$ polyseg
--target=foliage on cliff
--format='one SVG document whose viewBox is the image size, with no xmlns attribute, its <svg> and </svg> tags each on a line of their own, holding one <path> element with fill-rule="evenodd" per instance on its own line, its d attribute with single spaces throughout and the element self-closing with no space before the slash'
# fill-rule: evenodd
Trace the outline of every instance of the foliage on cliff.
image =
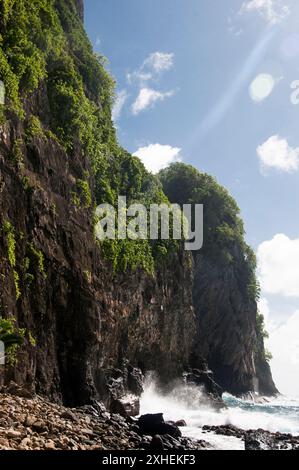
<svg viewBox="0 0 299 470">
<path fill-rule="evenodd" d="M 247 290 L 250 299 L 257 300 L 259 293 L 259 287 L 255 276 L 256 262 L 254 253 L 244 240 L 244 230 L 243 223 L 239 215 L 239 209 L 235 201 L 224 187 L 220 186 L 212 176 L 200 172 L 191 166 L 181 163 L 175 163 L 168 168 L 160 172 L 159 176 L 165 193 L 171 202 L 181 204 L 204 204 L 204 242 L 201 254 L 214 259 L 222 266 L 233 265 Z"/>
<path fill-rule="evenodd" d="M 90 171 L 80 176 L 72 196 L 73 203 L 86 209 L 102 202 L 116 204 L 118 195 L 126 196 L 129 203 L 137 201 L 146 204 L 168 202 L 157 179 L 148 173 L 139 159 L 133 157 L 119 146 L 111 117 L 111 109 L 114 98 L 114 81 L 104 68 L 105 58 L 93 52 L 92 46 L 85 32 L 74 0 L 0 0 L 0 79 L 4 82 L 6 94 L 6 106 L 0 109 L 0 123 L 17 117 L 23 121 L 26 132 L 24 139 L 27 144 L 36 134 L 57 139 L 69 155 L 80 154 L 89 158 Z M 122 270 L 142 268 L 152 273 L 160 255 L 176 248 L 176 243 L 159 241 L 153 243 L 143 240 L 129 241 L 105 242 L 102 247 L 104 253 L 112 262 L 115 270 Z M 50 118 L 49 123 L 42 113 L 38 116 L 33 116 L 25 105 L 41 88 L 46 91 L 49 104 Z"/>
</svg>

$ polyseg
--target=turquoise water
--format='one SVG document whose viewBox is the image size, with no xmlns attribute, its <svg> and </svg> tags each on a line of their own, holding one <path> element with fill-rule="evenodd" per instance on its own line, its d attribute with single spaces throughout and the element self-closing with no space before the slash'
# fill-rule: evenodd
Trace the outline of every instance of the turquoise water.
<svg viewBox="0 0 299 470">
<path fill-rule="evenodd" d="M 244 449 L 244 443 L 239 439 L 203 433 L 202 429 L 204 425 L 216 426 L 223 425 L 232 425 L 245 430 L 260 428 L 272 432 L 290 433 L 295 436 L 299 436 L 299 399 L 280 396 L 263 403 L 256 403 L 251 400 L 243 400 L 224 393 L 223 399 L 227 407 L 220 410 L 213 408 L 202 391 L 197 387 L 182 385 L 182 384 L 174 386 L 172 391 L 166 395 L 161 393 L 157 388 L 154 381 L 147 381 L 141 400 L 141 414 L 163 412 L 165 420 L 176 421 L 182 419 L 186 421 L 187 427 L 181 429 L 184 435 L 192 438 L 207 440 L 219 449 Z"/>
<path fill-rule="evenodd" d="M 299 399 L 281 396 L 271 399 L 266 399 L 267 403 L 258 403 L 248 400 L 242 400 L 225 393 L 223 398 L 229 409 L 238 413 L 240 418 L 240 427 L 249 428 L 246 425 L 246 417 L 248 417 L 249 422 L 254 430 L 257 426 L 275 432 L 277 431 L 285 433 L 290 433 L 294 435 L 299 435 Z M 251 416 L 256 417 L 256 423 L 249 417 Z"/>
</svg>

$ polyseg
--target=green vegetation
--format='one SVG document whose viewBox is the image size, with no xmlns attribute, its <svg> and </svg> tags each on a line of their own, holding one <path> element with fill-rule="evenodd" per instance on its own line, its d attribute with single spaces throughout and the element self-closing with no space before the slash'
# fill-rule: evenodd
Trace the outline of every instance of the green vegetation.
<svg viewBox="0 0 299 470">
<path fill-rule="evenodd" d="M 3 224 L 3 230 L 6 237 L 7 249 L 7 255 L 9 263 L 13 271 L 14 285 L 15 283 L 16 300 L 18 300 L 19 299 L 21 295 L 21 291 L 19 285 L 19 275 L 17 271 L 16 270 L 16 244 L 15 231 L 11 223 L 7 221 L 6 220 Z"/>
<path fill-rule="evenodd" d="M 27 243 L 27 254 L 25 267 L 26 267 L 27 274 L 30 274 L 30 270 L 31 272 L 31 276 L 33 276 L 37 272 L 41 274 L 45 277 L 46 277 L 45 267 L 44 256 L 41 250 L 37 249 L 35 245 L 31 242 L 32 243 Z M 27 278 L 30 279 L 32 278 Z"/>
<path fill-rule="evenodd" d="M 85 279 L 88 284 L 91 284 L 92 280 L 92 273 L 90 271 L 86 270 L 84 272 L 83 270 L 83 275 Z"/>
<path fill-rule="evenodd" d="M 25 330 L 15 327 L 15 320 L 10 318 L 9 319 L 5 319 L 0 316 L 0 341 L 4 342 L 5 348 L 5 355 L 7 363 L 12 366 L 16 365 L 17 359 L 17 354 L 20 347 L 24 343 Z"/>
<path fill-rule="evenodd" d="M 132 156 L 119 146 L 111 117 L 111 109 L 114 98 L 114 81 L 105 69 L 105 59 L 94 52 L 76 10 L 75 0 L 0 0 L 0 79 L 4 82 L 6 93 L 6 114 L 9 119 L 14 113 L 24 120 L 26 132 L 23 140 L 27 143 L 37 135 L 56 140 L 72 156 L 85 156 L 89 159 L 91 174 L 77 179 L 72 198 L 75 205 L 91 211 L 93 204 L 108 203 L 116 205 L 118 195 L 126 196 L 128 204 L 139 202 L 144 204 L 168 202 L 158 179 L 147 172 L 140 160 Z M 200 202 L 205 203 L 205 251 L 227 265 L 236 264 L 240 276 L 245 279 L 250 298 L 257 297 L 258 289 L 254 273 L 255 263 L 254 255 L 244 241 L 244 232 L 237 205 L 224 188 L 218 185 L 214 179 L 187 166 L 179 165 L 161 173 L 161 179 L 166 194 L 170 201 L 179 203 Z M 141 268 L 152 274 L 157 264 L 164 261 L 170 252 L 178 249 L 178 241 L 128 241 L 106 241 L 100 244 L 103 254 L 112 264 L 115 271 L 133 270 Z M 42 86 L 46 91 L 49 102 L 51 121 L 43 122 L 42 115 L 25 115 L 22 103 Z M 22 142 L 17 140 L 13 153 L 14 161 L 19 164 L 22 160 Z M 236 245 L 243 258 L 243 263 L 236 263 Z M 30 190 L 29 182 L 24 180 L 25 187 Z"/>
<path fill-rule="evenodd" d="M 159 203 L 166 200 L 162 190 L 156 179 L 147 173 L 141 162 L 123 150 L 117 143 L 115 130 L 111 118 L 111 109 L 114 98 L 114 81 L 104 68 L 105 60 L 102 56 L 95 54 L 78 16 L 73 0 L 20 0 L 16 1 L 0 0 L 0 77 L 5 84 L 7 103 L 6 110 L 8 119 L 13 112 L 23 119 L 25 117 L 22 103 L 41 85 L 46 86 L 50 106 L 51 124 L 40 122 L 41 117 L 26 115 L 26 143 L 43 131 L 45 138 L 54 138 L 63 146 L 70 155 L 79 150 L 89 158 L 93 174 L 93 191 L 96 203 L 108 202 L 114 204 L 118 194 L 127 196 L 129 202 L 136 201 Z M 167 255 L 168 249 L 174 249 L 176 244 L 160 242 L 150 243 L 138 240 L 124 243 L 106 242 L 102 245 L 103 254 L 110 260 L 116 271 L 141 267 L 152 273 L 155 262 Z M 92 196 L 88 182 L 84 179 L 79 179 L 72 195 L 74 204 L 88 208 L 92 207 Z M 21 142 L 17 142 L 13 158 L 16 163 L 21 163 Z M 24 180 L 25 189 L 31 190 L 29 182 Z"/>
<path fill-rule="evenodd" d="M 30 143 L 34 137 L 41 137 L 44 135 L 42 126 L 40 121 L 38 117 L 33 115 L 31 115 L 28 120 L 26 130 L 26 139 L 27 143 Z"/>
<path fill-rule="evenodd" d="M 21 139 L 16 139 L 18 140 L 15 140 L 10 158 L 14 165 L 18 166 L 22 165 L 23 161 L 23 154 L 22 147 L 23 143 Z"/>
<path fill-rule="evenodd" d="M 255 300 L 259 297 L 259 287 L 255 276 L 256 264 L 255 254 L 245 242 L 244 237 L 244 229 L 242 221 L 239 215 L 239 209 L 235 201 L 230 195 L 226 189 L 219 185 L 213 177 L 200 172 L 191 166 L 181 163 L 175 163 L 168 168 L 160 172 L 159 176 L 165 193 L 170 201 L 181 205 L 189 203 L 204 205 L 204 244 L 200 253 L 209 257 L 226 266 L 233 265 L 238 278 L 242 280 L 242 285 L 247 286 L 247 294 L 250 299 Z"/>
<path fill-rule="evenodd" d="M 36 347 L 36 340 L 33 336 L 31 332 L 29 331 L 28 335 L 28 339 L 29 343 L 32 347 Z"/>
<path fill-rule="evenodd" d="M 15 268 L 16 264 L 16 245 L 15 234 L 14 229 L 11 223 L 7 221 L 5 221 L 3 225 L 3 229 L 5 236 L 6 234 L 7 249 L 8 259 L 10 264 L 12 268 Z"/>
<path fill-rule="evenodd" d="M 79 178 L 76 182 L 76 192 L 73 192 L 73 201 L 76 206 L 81 206 L 87 208 L 91 207 L 92 203 L 92 196 L 90 188 L 88 181 L 83 180 Z"/>
<path fill-rule="evenodd" d="M 24 175 L 21 179 L 22 184 L 24 189 L 27 194 L 31 194 L 34 190 L 34 186 L 31 181 L 29 177 L 25 176 Z"/>
<path fill-rule="evenodd" d="M 266 329 L 264 317 L 261 313 L 257 312 L 256 323 L 256 331 L 257 337 L 256 341 L 255 354 L 263 360 L 263 361 L 270 362 L 272 358 L 272 356 L 271 352 L 266 349 L 264 345 L 265 339 L 269 339 L 269 335 Z"/>
</svg>

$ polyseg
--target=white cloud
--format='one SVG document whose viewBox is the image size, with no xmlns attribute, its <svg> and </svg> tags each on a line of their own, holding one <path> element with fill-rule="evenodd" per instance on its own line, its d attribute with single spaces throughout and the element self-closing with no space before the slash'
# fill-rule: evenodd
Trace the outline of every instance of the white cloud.
<svg viewBox="0 0 299 470">
<path fill-rule="evenodd" d="M 266 241 L 259 245 L 257 252 L 258 270 L 258 275 L 263 293 L 268 294 L 280 294 L 286 297 L 299 297 L 299 238 L 292 240 L 284 234 L 276 234 L 272 240 Z"/>
<path fill-rule="evenodd" d="M 174 53 L 165 53 L 157 51 L 157 52 L 152 53 L 145 59 L 140 68 L 131 73 L 127 73 L 127 79 L 130 84 L 135 81 L 139 81 L 144 86 L 148 81 L 156 79 L 164 72 L 168 70 L 173 67 L 174 61 Z"/>
<path fill-rule="evenodd" d="M 158 101 L 162 101 L 169 97 L 173 96 L 174 90 L 169 91 L 164 93 L 159 91 L 153 90 L 154 89 L 143 87 L 145 88 L 141 88 L 140 92 L 132 106 L 132 111 L 135 116 L 147 108 L 154 105 Z"/>
<path fill-rule="evenodd" d="M 101 39 L 98 35 L 96 38 L 95 45 L 98 47 L 102 46 L 101 45 Z"/>
<path fill-rule="evenodd" d="M 299 311 L 297 311 L 283 324 L 270 333 L 269 339 L 267 342 L 267 347 L 271 352 L 273 356 L 271 363 L 271 367 L 275 383 L 281 393 L 291 396 L 299 396 L 299 384 L 298 380 L 299 372 L 299 339 L 298 335 L 299 327 Z"/>
<path fill-rule="evenodd" d="M 123 108 L 127 100 L 128 96 L 127 92 L 126 90 L 122 90 L 118 92 L 113 106 L 112 113 L 112 118 L 115 123 L 119 118 L 121 114 Z"/>
<path fill-rule="evenodd" d="M 289 15 L 290 11 L 289 7 L 287 4 L 286 0 L 248 0 L 243 3 L 240 11 L 241 13 L 252 12 L 258 12 L 268 23 L 272 24 L 276 24 L 280 22 Z"/>
<path fill-rule="evenodd" d="M 156 73 L 160 73 L 164 71 L 168 70 L 173 67 L 174 55 L 173 53 L 168 53 L 157 52 L 150 54 L 150 55 L 144 62 L 142 67 L 143 69 L 148 68 Z"/>
<path fill-rule="evenodd" d="M 251 99 L 255 102 L 260 102 L 270 96 L 274 89 L 276 85 L 282 78 L 275 79 L 272 75 L 264 73 L 257 75 L 251 83 L 249 88 L 249 92 Z"/>
<path fill-rule="evenodd" d="M 133 154 L 138 157 L 139 157 L 144 164 L 147 170 L 157 174 L 161 169 L 166 167 L 173 162 L 180 161 L 180 157 L 179 155 L 181 150 L 180 148 L 172 147 L 169 145 L 162 145 L 158 143 L 154 144 L 151 144 L 145 147 L 140 148 Z"/>
<path fill-rule="evenodd" d="M 263 315 L 265 322 L 265 323 L 267 330 L 269 329 L 270 317 L 270 309 L 268 300 L 265 297 L 261 297 L 258 303 L 258 309 L 259 313 Z"/>
<path fill-rule="evenodd" d="M 297 379 L 299 372 L 299 339 L 298 335 L 299 327 L 299 311 L 296 312 L 283 323 L 277 324 L 273 319 L 271 315 L 271 310 L 267 299 L 264 297 L 260 299 L 258 307 L 260 313 L 264 314 L 266 330 L 269 332 L 269 339 L 265 339 L 265 346 L 271 353 L 273 357 L 271 361 L 271 368 L 274 381 L 279 391 L 289 396 L 299 396 L 299 383 Z"/>
<path fill-rule="evenodd" d="M 277 134 L 271 137 L 264 143 L 257 148 L 257 154 L 259 158 L 261 165 L 262 170 L 269 168 L 274 168 L 281 171 L 289 172 L 293 172 L 299 170 L 299 148 L 294 148 L 289 145 L 286 139 L 280 138 Z"/>
</svg>

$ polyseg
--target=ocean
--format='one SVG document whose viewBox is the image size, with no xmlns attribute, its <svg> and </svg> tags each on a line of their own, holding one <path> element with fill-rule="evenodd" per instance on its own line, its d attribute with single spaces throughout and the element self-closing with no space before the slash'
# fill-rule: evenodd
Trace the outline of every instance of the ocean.
<svg viewBox="0 0 299 470">
<path fill-rule="evenodd" d="M 227 407 L 219 410 L 211 406 L 205 395 L 198 387 L 189 385 L 175 384 L 169 393 L 161 393 L 153 379 L 147 378 L 144 391 L 141 400 L 141 414 L 152 413 L 163 413 L 165 421 L 177 421 L 183 419 L 188 426 L 180 428 L 183 435 L 198 440 L 202 439 L 210 443 L 217 450 L 244 450 L 244 442 L 234 437 L 217 435 L 210 432 L 203 432 L 202 427 L 206 425 L 214 426 L 225 425 L 232 425 L 245 430 L 261 428 L 273 432 L 288 433 L 299 437 L 299 399 L 282 396 L 271 399 L 264 403 L 256 403 L 252 400 L 243 400 L 224 393 L 223 399 Z"/>
</svg>

